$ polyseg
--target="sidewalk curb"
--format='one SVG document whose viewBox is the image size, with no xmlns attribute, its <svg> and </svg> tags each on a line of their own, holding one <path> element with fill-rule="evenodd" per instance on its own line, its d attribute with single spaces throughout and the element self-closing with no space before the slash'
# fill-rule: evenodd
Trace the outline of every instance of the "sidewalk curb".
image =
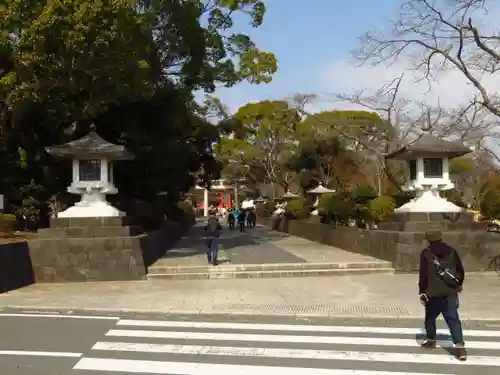
<svg viewBox="0 0 500 375">
<path fill-rule="evenodd" d="M 325 314 L 303 313 L 251 313 L 238 311 L 228 312 L 214 311 L 186 310 L 174 309 L 170 310 L 148 309 L 110 308 L 86 308 L 58 307 L 50 307 L 23 305 L 25 306 L 10 305 L 8 306 L 0 306 L 0 311 L 5 309 L 41 311 L 49 311 L 58 312 L 62 310 L 76 312 L 80 311 L 89 313 L 94 312 L 107 313 L 111 314 L 124 313 L 164 315 L 178 315 L 198 317 L 209 316 L 223 317 L 244 319 L 267 318 L 274 318 L 281 317 L 286 318 L 309 319 L 326 319 L 330 320 L 339 319 L 383 320 L 392 321 L 404 320 L 411 321 L 415 320 L 423 322 L 423 315 L 399 315 L 365 314 Z M 475 317 L 461 316 L 462 323 L 473 322 L 500 322 L 500 318 L 497 316 L 493 318 L 483 317 Z"/>
</svg>

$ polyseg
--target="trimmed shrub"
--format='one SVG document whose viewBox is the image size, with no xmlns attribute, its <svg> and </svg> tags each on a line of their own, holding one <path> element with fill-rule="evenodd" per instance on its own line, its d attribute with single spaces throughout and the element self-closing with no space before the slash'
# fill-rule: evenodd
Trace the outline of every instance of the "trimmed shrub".
<svg viewBox="0 0 500 375">
<path fill-rule="evenodd" d="M 321 216 L 326 216 L 328 215 L 329 203 L 330 198 L 336 194 L 333 193 L 327 193 L 329 194 L 324 194 L 320 196 L 317 207 L 318 211 Z"/>
<path fill-rule="evenodd" d="M 397 206 L 395 201 L 392 197 L 388 196 L 381 196 L 374 199 L 369 202 L 368 207 L 369 213 L 372 219 L 378 222 L 386 220 L 394 213 L 394 210 Z"/>
<path fill-rule="evenodd" d="M 463 195 L 459 190 L 455 188 L 456 189 L 452 189 L 440 192 L 440 196 L 446 199 L 452 203 L 460 207 L 465 208 L 468 206 L 464 203 L 463 196 Z"/>
<path fill-rule="evenodd" d="M 0 232 L 9 233 L 13 232 L 16 226 L 17 220 L 16 216 L 12 214 L 0 214 Z"/>
<path fill-rule="evenodd" d="M 326 222 L 334 221 L 340 224 L 346 224 L 350 218 L 352 218 L 355 214 L 355 208 L 353 204 L 348 195 L 341 193 L 327 194 L 320 198 L 318 205 L 320 215 L 324 217 Z"/>
<path fill-rule="evenodd" d="M 357 203 L 362 205 L 366 205 L 370 201 L 378 196 L 377 192 L 373 186 L 368 184 L 362 184 L 355 187 L 351 194 L 352 199 Z"/>
<path fill-rule="evenodd" d="M 396 207 L 399 207 L 407 203 L 413 199 L 414 199 L 416 195 L 414 191 L 409 191 L 407 192 L 399 192 L 394 194 L 386 195 L 387 196 L 391 196 L 394 200 L 396 204 Z"/>
<path fill-rule="evenodd" d="M 310 207 L 307 200 L 303 199 L 294 199 L 286 203 L 287 205 L 285 211 L 288 218 L 295 219 L 305 219 L 309 217 L 310 213 Z"/>
<path fill-rule="evenodd" d="M 181 212 L 181 220 L 193 220 L 195 216 L 195 212 L 193 207 L 191 203 L 187 201 L 181 201 L 177 203 L 177 206 Z"/>
<path fill-rule="evenodd" d="M 256 212 L 258 217 L 266 218 L 267 217 L 271 217 L 275 209 L 275 204 L 273 200 L 268 200 L 256 206 Z"/>
<path fill-rule="evenodd" d="M 479 194 L 479 206 L 481 213 L 485 219 L 500 219 L 500 175 L 494 175 L 482 184 Z"/>
</svg>

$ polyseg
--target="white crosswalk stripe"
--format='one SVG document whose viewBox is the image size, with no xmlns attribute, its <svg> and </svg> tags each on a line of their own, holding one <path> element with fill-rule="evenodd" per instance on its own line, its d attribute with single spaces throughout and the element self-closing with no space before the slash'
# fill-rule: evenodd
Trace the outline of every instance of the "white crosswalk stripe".
<svg viewBox="0 0 500 375">
<path fill-rule="evenodd" d="M 464 330 L 470 355 L 466 362 L 459 362 L 444 349 L 453 347 L 448 338 L 437 342 L 442 347 L 430 352 L 419 348 L 422 330 L 418 328 L 356 326 L 264 324 L 243 323 L 131 320 L 120 320 L 113 329 L 109 330 L 103 340 L 94 344 L 90 354 L 81 358 L 74 369 L 92 373 L 99 372 L 182 375 L 338 375 L 345 374 L 371 375 L 464 374 L 498 374 L 500 370 L 500 331 L 490 330 Z M 448 335 L 447 330 L 438 330 L 439 335 Z"/>
</svg>

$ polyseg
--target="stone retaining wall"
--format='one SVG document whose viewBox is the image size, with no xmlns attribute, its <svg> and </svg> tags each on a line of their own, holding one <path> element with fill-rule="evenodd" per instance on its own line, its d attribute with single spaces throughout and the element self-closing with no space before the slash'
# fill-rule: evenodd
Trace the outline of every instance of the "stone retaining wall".
<svg viewBox="0 0 500 375">
<path fill-rule="evenodd" d="M 0 293 L 6 292 L 12 290 L 26 286 L 34 283 L 35 279 L 28 246 L 27 242 L 15 242 L 17 243 L 0 244 Z"/>
<path fill-rule="evenodd" d="M 423 232 L 408 232 L 381 230 L 377 229 L 369 230 L 347 227 L 337 227 L 332 225 L 319 223 L 308 220 L 296 220 L 260 218 L 260 223 L 276 230 L 324 244 L 337 247 L 352 252 L 375 257 L 383 260 L 392 262 L 395 270 L 405 272 L 418 272 L 420 253 L 426 244 Z M 470 231 L 463 230 L 459 231 L 443 231 L 444 241 L 456 248 L 462 258 L 466 271 L 496 271 L 496 267 L 500 267 L 500 234 L 492 233 L 482 230 Z"/>
<path fill-rule="evenodd" d="M 43 234 L 39 238 L 24 242 L 0 245 L 0 292 L 16 289 L 37 282 L 64 282 L 122 280 L 136 280 L 145 278 L 148 266 L 164 255 L 167 249 L 181 237 L 193 223 L 189 222 L 178 223 L 172 222 L 166 222 L 163 228 L 144 234 L 134 236 L 89 238 L 82 237 L 64 238 L 44 238 Z"/>
<path fill-rule="evenodd" d="M 173 246 L 180 238 L 183 235 L 187 232 L 194 222 L 190 221 L 184 222 L 169 222 L 165 223 L 164 227 L 158 230 L 152 231 L 148 235 L 141 238 L 141 246 L 144 263 L 146 268 L 153 264 L 157 260 L 164 256 L 167 250 Z"/>
</svg>

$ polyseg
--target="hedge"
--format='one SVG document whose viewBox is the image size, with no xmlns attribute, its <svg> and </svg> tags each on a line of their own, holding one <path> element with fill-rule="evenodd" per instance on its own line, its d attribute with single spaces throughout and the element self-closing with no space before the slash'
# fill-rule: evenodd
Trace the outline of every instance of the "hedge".
<svg viewBox="0 0 500 375">
<path fill-rule="evenodd" d="M 16 225 L 17 219 L 15 215 L 9 214 L 0 214 L 0 232 L 10 233 L 10 232 L 14 231 Z"/>
</svg>

